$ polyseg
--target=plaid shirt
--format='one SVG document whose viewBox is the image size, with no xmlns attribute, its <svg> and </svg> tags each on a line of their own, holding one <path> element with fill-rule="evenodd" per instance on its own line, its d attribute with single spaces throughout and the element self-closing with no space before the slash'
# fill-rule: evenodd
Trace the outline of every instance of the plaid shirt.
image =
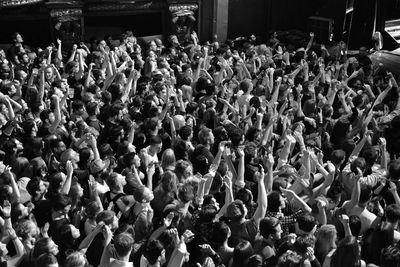
<svg viewBox="0 0 400 267">
<path fill-rule="evenodd" d="M 281 221 L 281 226 L 283 233 L 284 236 L 289 234 L 290 233 L 289 230 L 294 227 L 298 217 L 303 214 L 303 211 L 302 210 L 298 210 L 298 211 L 290 215 L 285 216 L 283 213 L 279 212 L 273 212 L 267 211 L 266 213 L 266 217 L 272 217 L 276 218 Z"/>
</svg>

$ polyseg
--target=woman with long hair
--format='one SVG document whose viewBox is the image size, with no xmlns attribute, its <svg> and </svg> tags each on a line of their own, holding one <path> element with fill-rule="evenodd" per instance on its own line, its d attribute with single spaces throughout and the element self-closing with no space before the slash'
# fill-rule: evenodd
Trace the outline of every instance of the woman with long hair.
<svg viewBox="0 0 400 267">
<path fill-rule="evenodd" d="M 365 267 L 366 265 L 362 259 L 361 261 L 360 248 L 356 237 L 352 236 L 347 236 L 341 240 L 337 247 L 338 248 L 327 255 L 324 262 L 323 267 Z"/>
<path fill-rule="evenodd" d="M 233 255 L 232 259 L 229 264 L 229 267 L 242 267 L 247 265 L 250 258 L 254 253 L 252 245 L 247 241 L 242 241 L 234 248 Z"/>
</svg>

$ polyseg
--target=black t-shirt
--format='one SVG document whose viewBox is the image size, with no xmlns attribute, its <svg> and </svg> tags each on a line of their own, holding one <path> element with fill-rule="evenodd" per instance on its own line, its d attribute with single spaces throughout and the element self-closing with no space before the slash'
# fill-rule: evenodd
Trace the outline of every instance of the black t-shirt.
<svg viewBox="0 0 400 267">
<path fill-rule="evenodd" d="M 50 222 L 51 220 L 51 214 L 52 204 L 50 200 L 41 200 L 37 202 L 34 202 L 35 207 L 32 212 L 34 215 L 37 222 L 38 227 L 42 227 L 44 226 L 46 222 Z"/>
<path fill-rule="evenodd" d="M 88 261 L 90 265 L 94 266 L 98 266 L 100 264 L 101 258 L 104 248 L 104 238 L 102 233 L 98 233 L 94 238 L 92 242 L 88 248 L 86 252 L 86 256 Z"/>
</svg>

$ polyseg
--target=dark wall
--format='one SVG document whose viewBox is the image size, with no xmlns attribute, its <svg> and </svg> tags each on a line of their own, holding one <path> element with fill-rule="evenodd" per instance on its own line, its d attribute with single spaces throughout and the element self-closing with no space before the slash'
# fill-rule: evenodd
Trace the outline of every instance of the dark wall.
<svg viewBox="0 0 400 267">
<path fill-rule="evenodd" d="M 307 31 L 307 18 L 315 13 L 326 1 L 316 0 L 303 0 L 299 1 L 289 0 L 247 0 L 243 1 L 239 0 L 230 0 L 229 5 L 229 15 L 228 38 L 233 38 L 239 36 L 247 36 L 252 33 L 263 38 L 267 37 L 269 32 L 275 30 L 280 30 L 297 29 Z"/>
</svg>

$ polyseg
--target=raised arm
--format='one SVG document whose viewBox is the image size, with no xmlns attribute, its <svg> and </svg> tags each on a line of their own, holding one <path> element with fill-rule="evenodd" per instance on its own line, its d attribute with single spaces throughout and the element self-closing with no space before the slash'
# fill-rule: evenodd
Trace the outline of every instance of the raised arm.
<svg viewBox="0 0 400 267">
<path fill-rule="evenodd" d="M 358 172 L 358 174 L 354 176 L 354 185 L 350 201 L 346 202 L 343 206 L 346 212 L 346 214 L 350 214 L 351 211 L 353 207 L 354 207 L 358 204 L 360 196 L 361 191 L 361 187 L 360 180 L 362 174 L 361 170 L 357 168 Z"/>
<path fill-rule="evenodd" d="M 280 189 L 282 193 L 283 193 L 288 197 L 293 199 L 297 201 L 301 207 L 303 211 L 311 213 L 312 210 L 304 200 L 297 195 L 294 191 L 287 189 L 281 187 Z"/>
<path fill-rule="evenodd" d="M 268 200 L 267 199 L 267 193 L 264 180 L 265 178 L 264 168 L 262 166 L 259 173 L 258 171 L 256 174 L 258 177 L 258 196 L 257 203 L 258 205 L 256 210 L 252 218 L 256 221 L 257 225 L 258 225 L 260 220 L 265 217 L 265 216 L 267 209 Z"/>
<path fill-rule="evenodd" d="M 61 121 L 61 114 L 60 99 L 57 95 L 53 95 L 53 99 L 55 104 L 55 108 L 54 113 L 55 119 L 54 121 L 49 128 L 49 132 L 53 134 L 55 133 L 55 131 L 59 125 Z"/>
<path fill-rule="evenodd" d="M 66 179 L 63 185 L 61 193 L 62 192 L 64 194 L 69 194 L 70 188 L 71 188 L 72 180 L 73 170 L 73 166 L 71 161 L 67 161 L 66 165 L 67 175 Z"/>
</svg>

